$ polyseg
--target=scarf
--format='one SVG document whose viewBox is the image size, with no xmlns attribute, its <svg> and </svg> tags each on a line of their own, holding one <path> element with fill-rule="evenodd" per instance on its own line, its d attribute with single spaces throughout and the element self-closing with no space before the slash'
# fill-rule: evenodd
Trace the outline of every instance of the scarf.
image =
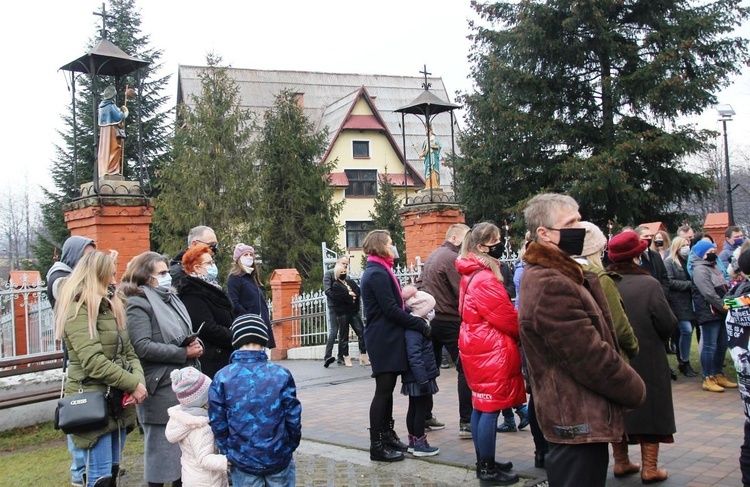
<svg viewBox="0 0 750 487">
<path fill-rule="evenodd" d="M 401 299 L 401 305 L 402 309 L 405 309 L 405 305 L 403 297 L 401 293 L 401 286 L 398 280 L 393 272 L 392 268 L 394 260 L 393 258 L 384 258 L 379 256 L 373 255 L 369 255 L 367 259 L 368 262 L 373 262 L 381 265 L 387 270 L 396 286 L 398 290 L 399 296 Z"/>
<path fill-rule="evenodd" d="M 212 277 L 207 274 L 201 274 L 196 272 L 192 272 L 194 273 L 188 274 L 192 277 L 194 277 L 210 284 L 222 290 L 221 286 L 217 280 L 217 279 Z"/>
<path fill-rule="evenodd" d="M 181 410 L 191 415 L 199 417 L 208 417 L 208 413 L 207 409 L 203 407 L 187 406 L 180 404 Z"/>
<path fill-rule="evenodd" d="M 164 343 L 178 345 L 191 333 L 190 326 L 190 320 L 187 311 L 179 300 L 171 293 L 143 284 L 140 288 L 144 293 L 152 309 L 163 338 Z"/>
</svg>

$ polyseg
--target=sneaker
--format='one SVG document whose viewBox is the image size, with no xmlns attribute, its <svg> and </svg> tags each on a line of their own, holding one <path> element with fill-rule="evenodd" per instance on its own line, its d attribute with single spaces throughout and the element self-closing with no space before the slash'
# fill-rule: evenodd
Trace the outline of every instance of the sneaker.
<svg viewBox="0 0 750 487">
<path fill-rule="evenodd" d="M 703 380 L 702 387 L 703 391 L 713 392 L 717 392 L 719 393 L 724 392 L 725 389 L 717 383 L 714 376 L 708 376 Z"/>
<path fill-rule="evenodd" d="M 425 435 L 420 438 L 410 437 L 414 439 L 414 443 L 412 447 L 410 447 L 411 453 L 416 457 L 420 457 L 433 456 L 439 454 L 439 448 L 437 447 L 430 446 Z"/>
<path fill-rule="evenodd" d="M 327 368 L 335 361 L 335 358 L 331 356 L 324 359 L 324 367 Z"/>
<path fill-rule="evenodd" d="M 501 433 L 512 432 L 517 432 L 517 428 L 514 420 L 510 420 L 510 421 L 507 420 L 497 426 L 497 432 L 503 432 Z"/>
<path fill-rule="evenodd" d="M 84 487 L 84 485 L 83 480 L 72 480 L 71 485 L 71 487 Z"/>
<path fill-rule="evenodd" d="M 472 432 L 471 427 L 469 423 L 460 423 L 460 426 L 458 436 L 461 439 L 472 439 Z"/>
<path fill-rule="evenodd" d="M 737 388 L 738 384 L 731 381 L 723 374 L 716 374 L 714 377 L 714 381 L 720 386 L 724 388 Z"/>
<path fill-rule="evenodd" d="M 519 421 L 517 429 L 522 430 L 529 425 L 528 412 L 527 405 L 524 405 L 516 409 L 516 413 L 519 417 Z"/>
<path fill-rule="evenodd" d="M 441 362 L 440 367 L 442 369 L 447 369 L 451 367 L 451 366 L 446 357 L 443 357 Z"/>
<path fill-rule="evenodd" d="M 438 421 L 438 420 L 434 414 L 431 418 L 426 420 L 425 423 L 425 430 L 430 431 L 440 430 L 445 428 L 445 424 Z"/>
</svg>

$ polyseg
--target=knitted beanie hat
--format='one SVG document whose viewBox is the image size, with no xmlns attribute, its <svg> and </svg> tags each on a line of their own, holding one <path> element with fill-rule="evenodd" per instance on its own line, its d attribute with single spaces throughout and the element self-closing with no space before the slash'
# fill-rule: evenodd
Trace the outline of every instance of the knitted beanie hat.
<svg viewBox="0 0 750 487">
<path fill-rule="evenodd" d="M 251 246 L 243 244 L 245 243 L 240 243 L 235 246 L 233 254 L 233 261 L 237 261 L 242 255 L 248 252 L 254 253 L 254 248 Z"/>
<path fill-rule="evenodd" d="M 251 343 L 259 344 L 266 348 L 269 339 L 268 330 L 261 316 L 254 314 L 245 314 L 236 318 L 231 326 L 232 336 L 232 344 L 235 349 L 239 349 L 244 345 Z"/>
<path fill-rule="evenodd" d="M 191 407 L 202 407 L 208 402 L 208 393 L 211 383 L 211 379 L 194 367 L 185 367 L 185 368 L 173 370 L 170 375 L 173 389 L 179 402 L 184 406 Z"/>
<path fill-rule="evenodd" d="M 692 250 L 698 258 L 703 259 L 708 251 L 708 250 L 717 248 L 715 247 L 717 246 L 709 241 L 701 240 L 693 246 Z"/>
<path fill-rule="evenodd" d="M 415 286 L 411 285 L 408 285 L 403 288 L 402 293 L 406 304 L 415 316 L 425 317 L 434 309 L 436 302 L 434 297 L 430 294 L 426 292 L 417 290 Z"/>
<path fill-rule="evenodd" d="M 607 240 L 602 231 L 593 223 L 585 221 L 581 221 L 579 225 L 586 230 L 584 245 L 581 256 L 585 257 L 596 253 L 600 253 L 602 249 L 606 246 Z"/>
<path fill-rule="evenodd" d="M 614 236 L 610 241 L 608 247 L 608 253 L 609 259 L 613 262 L 623 262 L 631 260 L 644 252 L 649 245 L 645 240 L 641 240 L 635 232 L 631 231 L 626 231 Z"/>
</svg>

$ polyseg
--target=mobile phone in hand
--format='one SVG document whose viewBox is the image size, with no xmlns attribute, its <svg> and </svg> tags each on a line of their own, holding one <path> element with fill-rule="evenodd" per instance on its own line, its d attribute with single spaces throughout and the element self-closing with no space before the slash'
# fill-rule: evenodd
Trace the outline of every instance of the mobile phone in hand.
<svg viewBox="0 0 750 487">
<path fill-rule="evenodd" d="M 126 392 L 123 395 L 122 403 L 122 407 L 125 408 L 134 403 L 135 402 L 132 397 L 130 393 Z"/>
</svg>

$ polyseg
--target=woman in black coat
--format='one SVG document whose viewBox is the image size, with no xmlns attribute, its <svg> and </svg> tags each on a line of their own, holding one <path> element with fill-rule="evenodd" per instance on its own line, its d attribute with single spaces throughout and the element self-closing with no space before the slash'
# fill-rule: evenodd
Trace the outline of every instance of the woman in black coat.
<svg viewBox="0 0 750 487">
<path fill-rule="evenodd" d="M 361 281 L 363 307 L 367 323 L 365 330 L 365 340 L 376 384 L 376 388 L 370 409 L 370 460 L 391 462 L 403 460 L 403 454 L 409 446 L 401 443 L 393 428 L 393 396 L 398 376 L 408 370 L 405 334 L 407 328 L 429 335 L 430 329 L 426 320 L 412 315 L 406 311 L 400 286 L 392 270 L 395 252 L 390 235 L 387 230 L 374 230 L 367 235 L 363 243 L 363 250 L 368 255 L 366 269 Z"/>
<path fill-rule="evenodd" d="M 349 355 L 349 326 L 351 326 L 358 338 L 358 344 L 360 355 L 360 365 L 367 360 L 366 348 L 364 338 L 364 328 L 360 313 L 360 301 L 361 294 L 360 287 L 351 279 L 347 278 L 347 267 L 337 262 L 334 271 L 334 278 L 327 292 L 336 321 L 339 339 L 339 351 L 338 356 L 343 358 L 346 366 L 351 368 L 352 364 Z M 326 367 L 333 362 L 332 352 L 334 333 L 330 333 L 327 341 L 324 358 Z"/>
<path fill-rule="evenodd" d="M 253 314 L 261 316 L 269 332 L 269 337 L 266 349 L 275 349 L 275 343 L 269 311 L 264 293 L 261 286 L 255 254 L 254 247 L 240 243 L 235 246 L 233 257 L 233 262 L 227 282 L 227 293 L 233 305 L 234 316 L 241 316 L 247 314 Z"/>
<path fill-rule="evenodd" d="M 211 378 L 222 368 L 228 364 L 232 350 L 232 336 L 230 328 L 234 318 L 232 302 L 216 280 L 217 269 L 212 257 L 213 253 L 207 245 L 199 244 L 187 250 L 183 256 L 182 262 L 186 277 L 181 283 L 178 294 L 189 314 L 194 332 L 199 332 L 199 337 L 204 345 L 204 353 L 200 360 L 202 372 Z"/>
<path fill-rule="evenodd" d="M 658 482 L 667 479 L 667 472 L 657 468 L 659 443 L 673 443 L 676 430 L 669 365 L 664 344 L 675 328 L 677 321 L 663 293 L 661 283 L 654 279 L 647 270 L 639 265 L 641 255 L 647 247 L 647 241 L 639 239 L 635 232 L 624 232 L 609 240 L 609 258 L 612 262 L 607 270 L 620 274 L 622 278 L 617 284 L 626 314 L 639 343 L 639 354 L 630 359 L 630 364 L 645 382 L 647 394 L 645 403 L 624 415 L 629 444 L 640 444 L 643 464 L 641 475 L 643 483 Z M 629 462 L 626 448 L 621 462 Z"/>
<path fill-rule="evenodd" d="M 673 240 L 668 256 L 664 261 L 669 281 L 669 294 L 668 299 L 670 306 L 678 321 L 679 337 L 678 355 L 679 369 L 686 377 L 693 377 L 697 376 L 689 361 L 690 357 L 693 323 L 696 317 L 693 309 L 692 294 L 692 282 L 687 270 L 687 259 L 690 252 L 690 241 L 678 236 Z"/>
</svg>

